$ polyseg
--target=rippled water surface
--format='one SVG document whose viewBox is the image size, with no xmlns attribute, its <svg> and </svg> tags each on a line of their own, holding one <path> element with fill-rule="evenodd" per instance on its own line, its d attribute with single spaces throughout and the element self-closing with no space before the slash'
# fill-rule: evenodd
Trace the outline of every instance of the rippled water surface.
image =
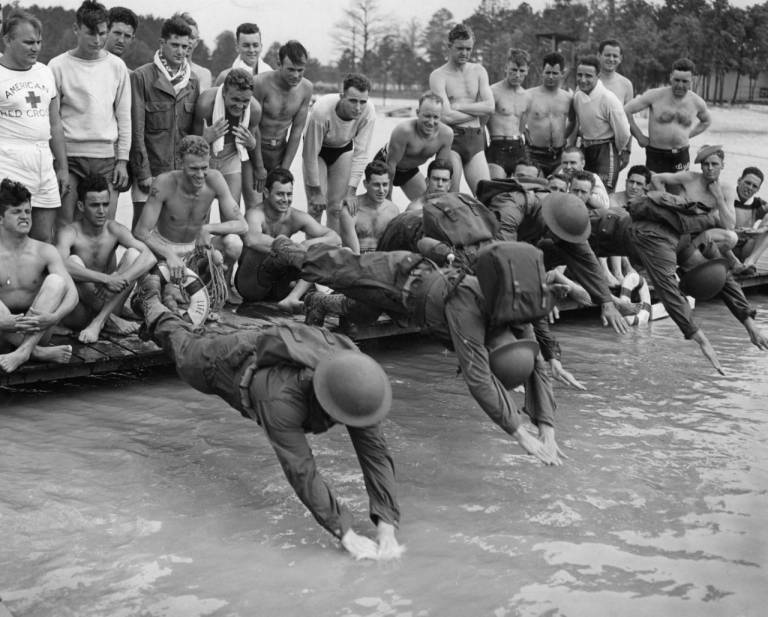
<svg viewBox="0 0 768 617">
<path fill-rule="evenodd" d="M 438 345 L 406 338 L 366 348 L 385 365 L 394 383 L 395 403 L 385 426 L 397 466 L 403 521 L 399 535 L 408 551 L 399 563 L 354 563 L 314 521 L 291 492 L 261 430 L 218 399 L 198 394 L 169 371 L 41 387 L 38 391 L 0 393 L 0 595 L 14 616 L 346 616 L 375 617 L 516 616 L 760 616 L 766 614 L 768 478 L 768 356 L 750 345 L 742 328 L 721 305 L 711 304 L 697 311 L 728 373 L 718 377 L 667 318 L 620 339 L 592 319 L 577 317 L 557 326 L 566 366 L 590 387 L 584 394 L 557 386 L 560 440 L 570 458 L 562 468 L 545 468 L 526 456 L 481 412 L 456 374 L 454 358 Z M 355 513 L 359 532 L 372 534 L 363 484 L 346 432 L 337 428 L 311 440 L 322 471 Z M 768 297 L 752 295 L 753 302 L 764 305 Z"/>
</svg>

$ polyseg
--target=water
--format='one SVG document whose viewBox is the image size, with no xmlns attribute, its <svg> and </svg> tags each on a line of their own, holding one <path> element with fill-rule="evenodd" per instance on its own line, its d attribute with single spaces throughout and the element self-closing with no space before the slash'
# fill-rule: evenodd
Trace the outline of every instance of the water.
<svg viewBox="0 0 768 617">
<path fill-rule="evenodd" d="M 366 348 L 383 363 L 394 384 L 395 402 L 385 426 L 396 463 L 403 519 L 399 537 L 408 549 L 400 563 L 354 563 L 313 520 L 293 495 L 260 429 L 216 398 L 198 394 L 165 369 L 140 377 L 125 375 L 5 394 L 0 416 L 0 496 L 0 592 L 14 616 L 200 617 L 317 615 L 374 617 L 459 616 L 741 616 L 763 615 L 768 547 L 764 525 L 768 496 L 768 415 L 763 398 L 768 388 L 768 357 L 750 345 L 742 328 L 720 304 L 708 304 L 696 310 L 728 373 L 722 378 L 709 369 L 694 343 L 685 342 L 668 318 L 620 339 L 593 319 L 573 318 L 555 328 L 565 351 L 564 362 L 590 389 L 582 394 L 558 386 L 558 436 L 569 458 L 562 468 L 545 468 L 526 456 L 480 411 L 455 373 L 455 359 L 437 344 L 405 338 Z M 363 484 L 346 432 L 338 428 L 311 439 L 321 470 L 355 513 L 357 530 L 372 534 Z"/>
</svg>

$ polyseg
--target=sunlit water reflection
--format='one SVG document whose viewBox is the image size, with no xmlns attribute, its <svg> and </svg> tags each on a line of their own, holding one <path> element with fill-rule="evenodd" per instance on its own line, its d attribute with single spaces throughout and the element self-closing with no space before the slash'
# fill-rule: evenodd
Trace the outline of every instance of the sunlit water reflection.
<svg viewBox="0 0 768 617">
<path fill-rule="evenodd" d="M 721 305 L 711 304 L 697 311 L 728 373 L 719 377 L 667 319 L 620 339 L 590 318 L 577 317 L 555 327 L 564 349 L 564 364 L 590 387 L 584 394 L 558 387 L 559 438 L 570 460 L 558 470 L 538 465 L 484 416 L 457 375 L 455 359 L 438 345 L 408 338 L 368 347 L 391 374 L 396 399 L 386 427 L 397 466 L 403 521 L 399 536 L 409 549 L 399 563 L 354 563 L 311 518 L 292 493 L 260 429 L 214 397 L 205 397 L 179 382 L 171 371 L 42 387 L 35 393 L 5 393 L 0 414 L 0 595 L 15 616 L 197 617 L 315 615 L 375 617 L 458 616 L 756 616 L 766 614 L 768 475 L 768 356 L 751 346 L 743 329 Z M 322 471 L 355 512 L 359 531 L 371 533 L 363 484 L 345 431 L 337 429 L 311 439 Z M 752 301 L 762 305 L 768 297 L 751 296 Z"/>
</svg>

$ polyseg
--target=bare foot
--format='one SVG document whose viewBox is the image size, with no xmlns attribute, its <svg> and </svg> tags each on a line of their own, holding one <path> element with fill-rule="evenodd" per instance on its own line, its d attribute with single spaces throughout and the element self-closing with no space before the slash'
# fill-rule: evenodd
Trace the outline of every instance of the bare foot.
<svg viewBox="0 0 768 617">
<path fill-rule="evenodd" d="M 23 351 L 17 349 L 9 353 L 0 355 L 0 370 L 1 370 L 7 373 L 11 373 L 29 359 L 29 355 Z"/>
<path fill-rule="evenodd" d="M 91 343 L 98 341 L 100 332 L 101 332 L 103 325 L 92 322 L 84 329 L 79 333 L 78 338 L 79 341 L 86 344 Z"/>
<path fill-rule="evenodd" d="M 72 336 L 76 333 L 72 329 L 59 325 L 54 325 L 51 331 L 52 335 L 68 336 Z"/>
<path fill-rule="evenodd" d="M 303 313 L 304 304 L 301 300 L 288 299 L 287 298 L 277 303 L 277 307 L 281 310 L 292 314 Z"/>
<path fill-rule="evenodd" d="M 134 333 L 138 331 L 140 327 L 140 323 L 135 321 L 131 321 L 116 315 L 112 314 L 109 315 L 105 329 L 112 333 L 126 336 Z"/>
<path fill-rule="evenodd" d="M 72 349 L 71 345 L 60 345 L 56 346 L 51 346 L 47 347 L 43 346 L 36 346 L 32 352 L 31 357 L 39 361 L 60 363 L 65 364 L 70 361 L 72 354 Z"/>
</svg>

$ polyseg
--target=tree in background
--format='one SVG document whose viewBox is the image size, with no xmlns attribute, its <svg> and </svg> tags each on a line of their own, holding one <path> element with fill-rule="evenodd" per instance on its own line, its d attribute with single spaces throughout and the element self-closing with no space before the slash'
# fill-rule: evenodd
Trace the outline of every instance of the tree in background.
<svg viewBox="0 0 768 617">
<path fill-rule="evenodd" d="M 216 44 L 211 56 L 211 60 L 210 69 L 213 75 L 217 75 L 223 70 L 230 67 L 234 61 L 237 55 L 236 46 L 236 38 L 234 32 L 227 30 L 219 34 L 216 38 Z"/>
<path fill-rule="evenodd" d="M 382 14 L 377 0 L 353 0 L 349 8 L 344 10 L 344 18 L 335 24 L 333 37 L 343 54 L 346 50 L 351 50 L 351 57 L 352 65 L 360 72 L 367 75 L 371 67 L 371 56 L 377 48 L 383 36 L 388 33 L 388 21 Z"/>
</svg>

